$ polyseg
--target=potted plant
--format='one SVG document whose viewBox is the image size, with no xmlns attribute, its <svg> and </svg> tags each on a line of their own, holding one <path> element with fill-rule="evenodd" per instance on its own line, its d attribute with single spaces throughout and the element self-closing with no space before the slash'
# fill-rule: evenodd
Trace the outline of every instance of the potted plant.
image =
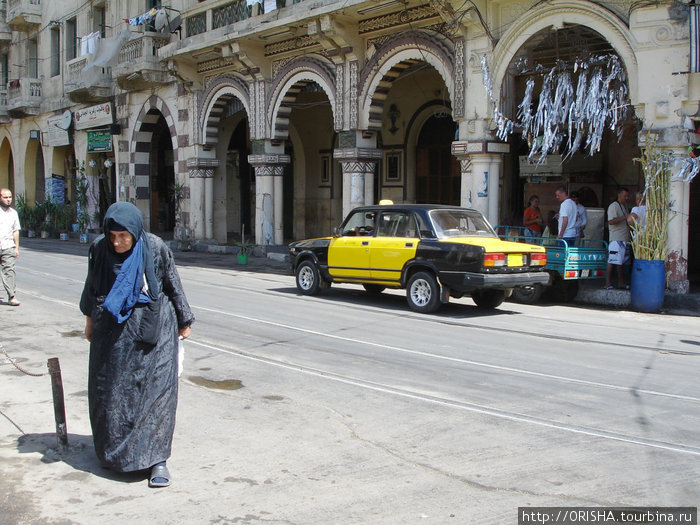
<svg viewBox="0 0 700 525">
<path fill-rule="evenodd" d="M 646 203 L 646 223 L 636 222 L 632 224 L 633 238 L 631 243 L 635 259 L 632 267 L 631 284 L 631 304 L 634 309 L 643 312 L 658 312 L 663 304 L 665 285 L 665 270 L 666 244 L 668 236 L 669 208 L 669 190 L 673 159 L 671 154 L 662 152 L 656 145 L 655 136 L 651 133 L 647 133 L 641 158 L 635 160 L 640 162 L 644 178 L 644 199 Z"/>
<path fill-rule="evenodd" d="M 57 205 L 49 199 L 36 203 L 36 208 L 38 227 L 40 230 L 42 239 L 47 239 L 55 232 L 54 221 L 54 217 Z"/>
<path fill-rule="evenodd" d="M 69 204 L 57 204 L 53 216 L 53 229 L 59 233 L 59 239 L 65 241 L 69 240 L 69 233 L 73 220 L 74 214 L 72 206 Z"/>
<path fill-rule="evenodd" d="M 31 213 L 31 208 L 26 201 L 24 194 L 18 194 L 16 197 L 15 207 L 22 230 L 22 235 L 28 236 L 28 230 L 30 221 L 29 216 Z"/>
<path fill-rule="evenodd" d="M 87 178 L 84 176 L 80 176 L 77 181 L 76 186 L 76 219 L 80 236 L 80 243 L 88 243 L 88 230 L 90 226 L 91 220 L 88 210 L 88 196 L 89 186 Z"/>
<path fill-rule="evenodd" d="M 245 227 L 243 224 L 241 234 L 241 240 L 234 243 L 240 249 L 237 255 L 238 263 L 241 264 L 247 264 L 248 260 L 248 256 L 254 245 L 254 244 L 245 241 Z"/>
</svg>

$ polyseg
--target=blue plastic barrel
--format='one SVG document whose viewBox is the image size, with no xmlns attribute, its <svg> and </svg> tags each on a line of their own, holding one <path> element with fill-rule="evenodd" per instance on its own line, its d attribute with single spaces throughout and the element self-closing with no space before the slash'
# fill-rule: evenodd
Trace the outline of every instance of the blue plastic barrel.
<svg viewBox="0 0 700 525">
<path fill-rule="evenodd" d="M 665 262 L 662 260 L 651 260 L 635 259 L 633 265 L 631 279 L 631 304 L 633 309 L 642 312 L 651 313 L 660 311 L 663 305 L 665 285 Z"/>
</svg>

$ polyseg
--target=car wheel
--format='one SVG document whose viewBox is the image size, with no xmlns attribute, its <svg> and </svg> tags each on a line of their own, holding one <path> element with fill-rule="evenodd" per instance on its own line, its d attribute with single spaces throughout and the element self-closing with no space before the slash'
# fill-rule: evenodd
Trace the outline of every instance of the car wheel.
<svg viewBox="0 0 700 525">
<path fill-rule="evenodd" d="M 578 280 L 564 280 L 557 274 L 555 274 L 550 291 L 550 298 L 556 302 L 572 302 L 578 291 Z"/>
<path fill-rule="evenodd" d="M 364 289 L 370 294 L 380 294 L 385 288 L 384 286 L 373 284 L 363 284 Z"/>
<path fill-rule="evenodd" d="M 544 291 L 542 284 L 534 284 L 534 285 L 523 287 L 518 287 L 514 288 L 512 295 L 513 300 L 522 304 L 533 304 L 538 301 Z"/>
<path fill-rule="evenodd" d="M 320 288 L 320 278 L 318 270 L 316 266 L 312 261 L 306 260 L 298 265 L 296 271 L 296 284 L 299 291 L 305 295 L 314 295 L 318 293 Z"/>
<path fill-rule="evenodd" d="M 505 299 L 505 291 L 501 290 L 478 290 L 472 293 L 472 298 L 473 300 L 479 308 L 485 308 L 492 309 L 498 307 Z"/>
<path fill-rule="evenodd" d="M 431 273 L 425 272 L 417 272 L 410 277 L 407 287 L 407 300 L 410 308 L 414 311 L 421 313 L 430 313 L 436 311 L 440 305 L 440 294 L 439 287 L 435 278 Z"/>
</svg>

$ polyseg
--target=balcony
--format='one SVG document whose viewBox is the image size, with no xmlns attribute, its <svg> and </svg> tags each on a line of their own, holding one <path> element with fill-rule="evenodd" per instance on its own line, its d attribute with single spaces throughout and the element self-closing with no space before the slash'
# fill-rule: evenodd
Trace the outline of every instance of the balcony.
<svg viewBox="0 0 700 525">
<path fill-rule="evenodd" d="M 137 90 L 147 88 L 156 84 L 164 84 L 174 80 L 168 72 L 167 68 L 160 63 L 157 50 L 169 43 L 170 36 L 151 32 L 141 34 L 135 34 L 131 39 L 123 45 L 120 51 L 117 65 L 113 68 L 112 75 L 121 89 L 128 90 Z"/>
<path fill-rule="evenodd" d="M 10 117 L 8 113 L 8 98 L 7 94 L 8 94 L 7 90 L 4 86 L 0 91 L 0 123 L 6 123 L 10 121 Z"/>
<path fill-rule="evenodd" d="M 42 7 L 41 0 L 9 0 L 7 6 L 7 22 L 13 30 L 26 31 L 33 29 L 33 26 L 37 26 L 41 25 L 42 11 Z"/>
<path fill-rule="evenodd" d="M 42 80 L 33 78 L 19 78 L 21 79 L 12 80 L 8 83 L 7 98 L 7 111 L 10 116 L 16 118 L 32 115 L 37 115 L 41 113 L 40 108 L 42 100 Z"/>
<path fill-rule="evenodd" d="M 65 91 L 72 102 L 81 103 L 102 102 L 108 100 L 113 95 L 111 68 L 89 67 L 94 58 L 93 54 L 87 54 L 67 62 L 67 70 L 65 84 Z"/>
</svg>

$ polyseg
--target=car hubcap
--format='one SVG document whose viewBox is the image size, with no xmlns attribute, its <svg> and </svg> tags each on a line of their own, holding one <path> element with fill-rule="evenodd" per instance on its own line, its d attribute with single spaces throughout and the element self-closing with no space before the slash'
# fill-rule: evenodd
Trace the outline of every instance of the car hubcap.
<svg viewBox="0 0 700 525">
<path fill-rule="evenodd" d="M 308 267 L 304 267 L 299 274 L 299 283 L 302 288 L 306 290 L 310 289 L 314 282 L 314 278 L 313 271 Z"/>
<path fill-rule="evenodd" d="M 429 284 L 424 280 L 416 280 L 413 284 L 411 288 L 411 294 L 412 300 L 416 305 L 420 306 L 424 306 L 430 301 L 431 295 L 431 290 Z"/>
</svg>

